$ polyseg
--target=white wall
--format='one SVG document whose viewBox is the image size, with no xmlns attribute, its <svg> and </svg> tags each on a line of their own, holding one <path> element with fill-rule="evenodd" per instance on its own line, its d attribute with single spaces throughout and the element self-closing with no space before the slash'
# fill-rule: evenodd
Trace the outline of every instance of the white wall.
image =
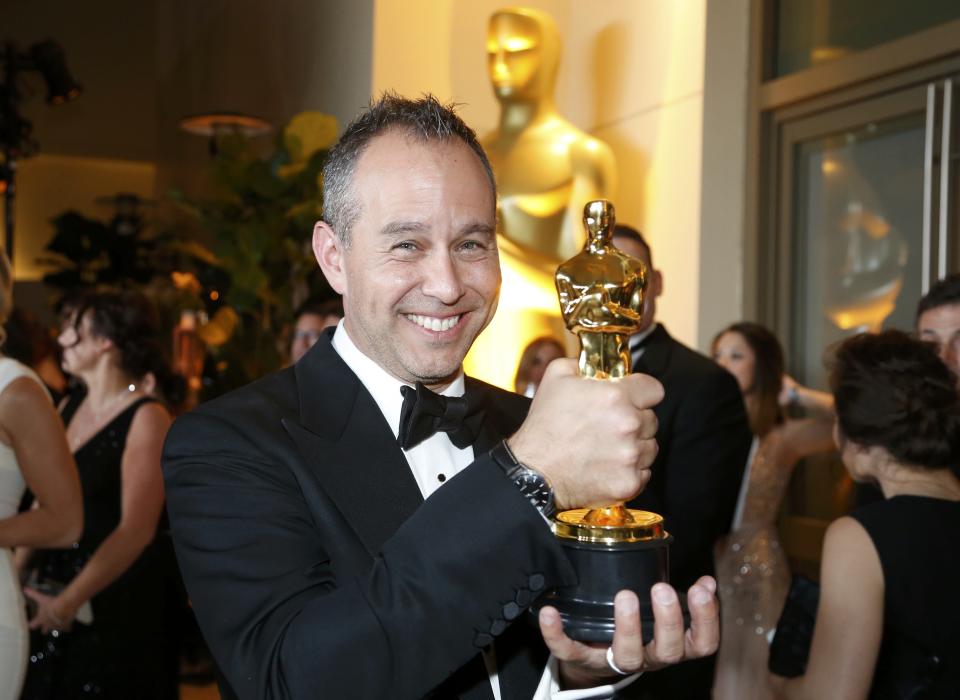
<svg viewBox="0 0 960 700">
<path fill-rule="evenodd" d="M 748 140 L 749 40 L 750 0 L 726 0 L 709 3 L 707 13 L 703 141 L 700 259 L 710 263 L 701 266 L 700 277 L 698 340 L 701 347 L 706 348 L 716 333 L 731 322 L 743 319 L 745 310 L 744 291 L 746 204 L 745 188 Z"/>
</svg>

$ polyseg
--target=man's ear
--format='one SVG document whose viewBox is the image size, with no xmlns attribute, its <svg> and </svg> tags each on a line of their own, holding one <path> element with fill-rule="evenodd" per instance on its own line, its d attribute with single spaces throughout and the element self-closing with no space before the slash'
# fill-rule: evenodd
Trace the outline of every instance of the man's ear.
<svg viewBox="0 0 960 700">
<path fill-rule="evenodd" d="M 315 224 L 312 240 L 313 252 L 324 275 L 331 286 L 338 293 L 344 295 L 346 276 L 344 266 L 344 245 L 330 226 L 321 220 Z"/>
<path fill-rule="evenodd" d="M 663 291 L 663 278 L 661 273 L 658 269 L 654 269 L 651 276 L 650 285 L 650 293 L 653 298 L 659 297 Z"/>
</svg>

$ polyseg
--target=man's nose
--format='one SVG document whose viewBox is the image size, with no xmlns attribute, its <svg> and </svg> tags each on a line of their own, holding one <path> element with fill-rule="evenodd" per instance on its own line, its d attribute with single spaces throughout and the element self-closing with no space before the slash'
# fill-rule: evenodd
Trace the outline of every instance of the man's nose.
<svg viewBox="0 0 960 700">
<path fill-rule="evenodd" d="M 421 288 L 425 295 L 436 299 L 447 305 L 451 305 L 455 303 L 463 296 L 464 288 L 461 278 L 461 274 L 456 263 L 447 251 L 443 251 L 431 256 L 430 263 L 424 271 L 424 280 Z"/>
</svg>

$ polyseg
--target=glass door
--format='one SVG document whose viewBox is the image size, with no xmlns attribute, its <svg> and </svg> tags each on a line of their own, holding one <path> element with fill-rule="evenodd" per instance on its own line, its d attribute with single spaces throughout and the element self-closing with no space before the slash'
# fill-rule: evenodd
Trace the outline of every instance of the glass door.
<svg viewBox="0 0 960 700">
<path fill-rule="evenodd" d="M 932 282 L 957 268 L 956 221 L 956 144 L 953 108 L 955 78 L 949 77 L 785 121 L 778 125 L 776 249 L 776 325 L 787 352 L 789 369 L 803 384 L 826 389 L 827 371 L 823 361 L 830 346 L 855 333 L 893 327 L 911 331 L 917 302 Z M 788 500 L 784 539 L 795 560 L 818 561 L 823 528 L 851 507 L 852 489 L 838 460 L 809 460 L 798 469 Z"/>
</svg>

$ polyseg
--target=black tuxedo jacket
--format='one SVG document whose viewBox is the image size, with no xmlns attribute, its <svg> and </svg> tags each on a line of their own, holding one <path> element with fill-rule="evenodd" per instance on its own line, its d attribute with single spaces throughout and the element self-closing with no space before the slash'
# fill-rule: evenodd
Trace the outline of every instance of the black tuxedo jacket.
<svg viewBox="0 0 960 700">
<path fill-rule="evenodd" d="M 739 388 L 733 376 L 711 360 L 675 341 L 659 323 L 643 343 L 644 350 L 633 370 L 654 376 L 664 385 L 665 398 L 654 410 L 659 422 L 656 438 L 660 450 L 651 468 L 651 479 L 643 493 L 628 505 L 664 515 L 666 528 L 675 538 L 670 548 L 670 582 L 681 594 L 702 575 L 714 573 L 713 545 L 730 527 L 752 438 Z M 715 657 L 711 656 L 646 675 L 628 689 L 624 697 L 641 697 L 647 700 L 707 700 L 711 694 Z"/>
<path fill-rule="evenodd" d="M 657 378 L 664 386 L 665 398 L 654 410 L 659 422 L 656 438 L 660 449 L 651 468 L 651 479 L 644 492 L 629 505 L 664 515 L 666 530 L 675 537 L 670 550 L 671 583 L 679 591 L 684 591 L 702 575 L 713 573 L 713 545 L 730 527 L 752 438 L 741 394 L 733 376 L 714 362 L 673 339 L 659 323 L 643 344 L 644 351 L 633 369 Z"/>
<path fill-rule="evenodd" d="M 334 697 L 367 698 L 493 698 L 478 650 L 496 641 L 496 657 L 504 699 L 531 697 L 548 655 L 535 627 L 520 619 L 539 591 L 575 582 L 575 574 L 545 522 L 487 454 L 490 447 L 516 429 L 527 411 L 527 400 L 468 378 L 468 389 L 486 397 L 485 424 L 474 448 L 477 459 L 424 502 L 407 462 L 375 401 L 336 353 L 327 335 L 296 365 L 204 405 L 175 421 L 165 445 L 163 459 L 171 528 L 182 572 L 203 633 L 234 692 L 243 700 Z"/>
</svg>

